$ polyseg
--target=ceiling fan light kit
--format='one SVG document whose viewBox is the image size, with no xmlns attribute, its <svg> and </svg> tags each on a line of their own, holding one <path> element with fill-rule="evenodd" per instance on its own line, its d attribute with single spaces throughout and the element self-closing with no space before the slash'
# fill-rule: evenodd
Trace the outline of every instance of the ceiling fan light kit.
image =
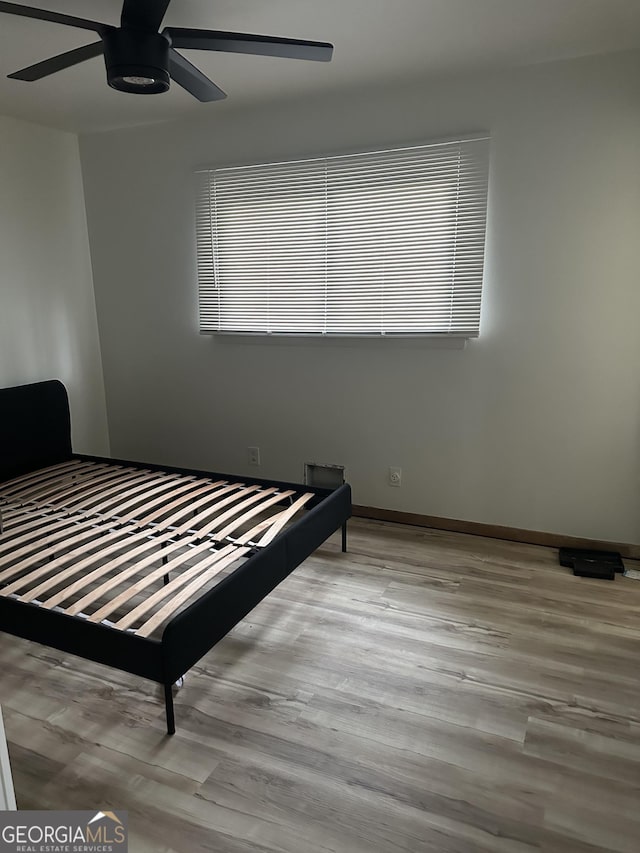
<svg viewBox="0 0 640 853">
<path fill-rule="evenodd" d="M 170 0 L 124 0 L 120 28 L 73 16 L 0 0 L 0 12 L 52 22 L 96 32 L 101 40 L 61 54 L 10 74 L 9 78 L 32 82 L 100 55 L 104 55 L 108 85 L 120 91 L 138 94 L 157 94 L 169 90 L 171 78 L 201 102 L 222 100 L 227 95 L 175 49 L 179 48 L 227 52 L 327 62 L 332 58 L 333 47 L 330 43 L 230 32 L 185 28 L 167 28 L 158 32 Z"/>
<path fill-rule="evenodd" d="M 170 87 L 169 62 L 169 42 L 165 37 L 157 33 L 147 33 L 142 31 L 121 29 L 109 31 L 103 36 L 104 54 L 108 85 L 117 90 L 132 93 L 155 94 L 167 91 Z"/>
</svg>

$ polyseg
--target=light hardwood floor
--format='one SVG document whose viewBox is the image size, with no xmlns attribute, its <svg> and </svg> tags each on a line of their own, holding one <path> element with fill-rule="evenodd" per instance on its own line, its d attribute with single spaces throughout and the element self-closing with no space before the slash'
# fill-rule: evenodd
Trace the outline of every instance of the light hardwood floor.
<svg viewBox="0 0 640 853">
<path fill-rule="evenodd" d="M 19 808 L 128 809 L 132 851 L 307 853 L 423 853 L 587 853 L 640 852 L 640 582 L 618 577 L 614 583 L 576 578 L 558 565 L 555 550 L 357 519 L 350 524 L 349 555 L 341 555 L 337 536 L 320 549 L 193 669 L 176 695 L 177 735 L 168 739 L 158 687 L 147 682 L 0 633 L 0 692 Z"/>
</svg>

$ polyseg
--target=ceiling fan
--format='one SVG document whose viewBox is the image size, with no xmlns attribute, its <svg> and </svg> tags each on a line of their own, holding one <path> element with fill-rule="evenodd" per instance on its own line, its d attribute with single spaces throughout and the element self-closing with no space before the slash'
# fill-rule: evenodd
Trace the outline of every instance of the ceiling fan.
<svg viewBox="0 0 640 853">
<path fill-rule="evenodd" d="M 0 2 L 0 12 L 48 21 L 96 32 L 100 40 L 53 57 L 10 74 L 9 78 L 30 81 L 35 81 L 102 54 L 105 60 L 108 85 L 120 91 L 141 94 L 153 94 L 168 91 L 172 79 L 199 100 L 205 102 L 223 99 L 227 95 L 175 49 L 180 48 L 228 52 L 330 62 L 334 48 L 330 43 L 211 30 L 171 27 L 158 31 L 170 0 L 124 0 L 119 27 L 77 17 L 8 2 Z"/>
</svg>

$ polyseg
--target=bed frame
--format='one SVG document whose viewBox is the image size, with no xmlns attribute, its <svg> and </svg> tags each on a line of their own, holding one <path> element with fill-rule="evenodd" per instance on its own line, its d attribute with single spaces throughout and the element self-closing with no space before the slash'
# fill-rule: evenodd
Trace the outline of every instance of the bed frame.
<svg viewBox="0 0 640 853">
<path fill-rule="evenodd" d="M 76 454 L 71 449 L 69 405 L 66 390 L 58 380 L 0 389 L 0 630 L 132 673 L 163 684 L 168 735 L 175 732 L 172 686 L 297 566 L 338 529 L 342 528 L 342 550 L 346 551 L 346 523 L 351 514 L 351 493 L 347 483 L 334 490 L 186 469 Z"/>
</svg>

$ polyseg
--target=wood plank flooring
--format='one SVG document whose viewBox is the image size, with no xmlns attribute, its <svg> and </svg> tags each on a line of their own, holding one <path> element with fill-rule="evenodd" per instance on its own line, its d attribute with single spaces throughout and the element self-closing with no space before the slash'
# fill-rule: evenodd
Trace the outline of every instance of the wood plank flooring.
<svg viewBox="0 0 640 853">
<path fill-rule="evenodd" d="M 128 809 L 133 853 L 211 851 L 219 853 L 557 853 L 639 853 L 640 842 L 640 582 L 617 576 L 615 583 L 576 578 L 557 564 L 557 552 L 546 548 L 357 519 L 350 523 L 349 554 L 342 555 L 337 535 L 288 578 L 192 670 L 176 696 L 177 734 L 167 738 L 159 688 L 149 682 L 0 633 L 0 692 L 19 808 Z"/>
</svg>

